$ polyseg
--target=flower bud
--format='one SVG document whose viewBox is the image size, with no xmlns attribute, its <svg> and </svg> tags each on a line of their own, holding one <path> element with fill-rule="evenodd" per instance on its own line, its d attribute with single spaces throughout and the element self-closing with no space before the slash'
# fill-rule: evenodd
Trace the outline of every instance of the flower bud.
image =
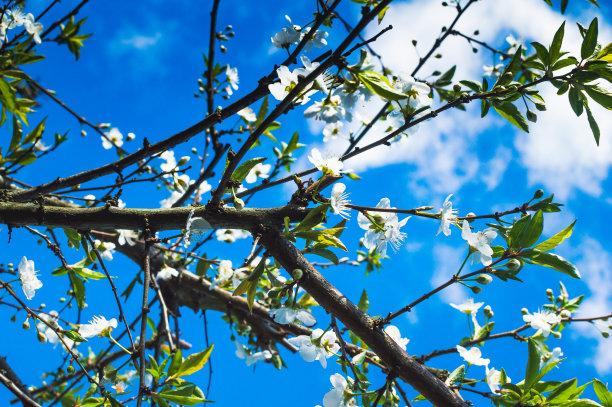
<svg viewBox="0 0 612 407">
<path fill-rule="evenodd" d="M 220 48 L 221 53 L 225 53 L 227 52 L 227 48 L 223 45 L 221 45 Z"/>
<path fill-rule="evenodd" d="M 521 314 L 524 315 L 530 314 L 529 313 L 529 312 L 527 308 L 522 308 L 521 310 Z"/>
<path fill-rule="evenodd" d="M 68 375 L 69 374 L 71 374 L 75 372 L 75 368 L 71 365 L 69 365 L 66 370 L 67 370 Z"/>
<path fill-rule="evenodd" d="M 244 208 L 245 204 L 243 200 L 239 198 L 234 198 L 233 202 L 233 206 L 234 206 L 236 210 L 241 210 Z"/>
<path fill-rule="evenodd" d="M 127 142 L 128 141 L 131 141 L 135 139 L 136 136 L 135 135 L 133 132 L 129 132 L 126 137 Z"/>
<path fill-rule="evenodd" d="M 193 147 L 191 150 L 191 153 L 195 155 L 197 155 L 197 148 Z"/>
<path fill-rule="evenodd" d="M 544 194 L 544 191 L 542 189 L 538 189 L 534 194 L 533 199 L 537 199 L 541 198 Z"/>
<path fill-rule="evenodd" d="M 560 312 L 560 316 L 563 318 L 570 318 L 571 316 L 571 312 L 568 310 L 563 310 Z"/>
<path fill-rule="evenodd" d="M 46 308 L 46 304 L 42 303 L 40 305 L 40 309 L 42 309 Z"/>
<path fill-rule="evenodd" d="M 10 320 L 12 321 L 10 322 L 15 322 L 16 320 L 16 315 L 13 315 Z"/>
<path fill-rule="evenodd" d="M 526 115 L 527 119 L 532 122 L 535 123 L 537 122 L 537 116 L 533 111 L 529 110 L 527 110 Z"/>
<path fill-rule="evenodd" d="M 22 327 L 25 330 L 29 330 L 30 328 L 30 324 L 28 320 L 27 320 L 23 322 Z"/>
<path fill-rule="evenodd" d="M 482 290 L 481 287 L 477 286 L 474 286 L 470 287 L 472 292 L 475 294 L 479 294 Z"/>
<path fill-rule="evenodd" d="M 455 84 L 454 86 L 453 84 L 453 89 L 455 92 L 459 92 L 461 89 L 461 85 L 459 84 Z"/>
<path fill-rule="evenodd" d="M 86 137 L 87 136 L 87 132 L 86 131 L 82 129 L 81 131 L 81 135 L 82 137 Z"/>
<path fill-rule="evenodd" d="M 519 269 L 521 265 L 520 261 L 516 259 L 512 258 L 514 259 L 510 259 L 506 264 L 506 267 L 511 271 L 515 271 Z"/>
<path fill-rule="evenodd" d="M 494 316 L 494 312 L 492 310 L 490 305 L 488 305 L 484 307 L 483 311 L 486 317 L 486 318 L 490 319 Z"/>
<path fill-rule="evenodd" d="M 42 332 L 38 332 L 37 337 L 38 341 L 43 344 L 47 342 L 47 338 Z"/>
<path fill-rule="evenodd" d="M 298 280 L 302 278 L 303 274 L 303 271 L 300 269 L 295 269 L 292 271 L 292 275 L 294 279 L 294 280 Z"/>
<path fill-rule="evenodd" d="M 562 303 L 564 299 L 565 298 L 561 295 L 559 295 L 558 297 L 557 295 L 556 302 Z"/>
<path fill-rule="evenodd" d="M 184 156 L 182 157 L 181 157 L 177 164 L 177 166 L 181 166 L 187 164 L 189 162 L 190 158 L 189 156 Z"/>
<path fill-rule="evenodd" d="M 535 106 L 538 111 L 546 111 L 546 105 L 542 103 L 535 103 Z"/>
<path fill-rule="evenodd" d="M 480 274 L 476 279 L 477 282 L 483 285 L 486 285 L 492 282 L 493 278 L 490 275 L 486 274 Z"/>
<path fill-rule="evenodd" d="M 553 295 L 553 290 L 549 288 L 546 290 L 546 294 L 548 297 L 552 297 Z"/>
<path fill-rule="evenodd" d="M 556 339 L 560 339 L 562 337 L 562 333 L 561 332 L 553 331 L 551 333 Z"/>
<path fill-rule="evenodd" d="M 471 212 L 466 215 L 466 216 L 468 223 L 473 223 L 474 220 L 472 219 L 468 219 L 471 217 L 475 217 L 476 215 L 475 213 Z"/>
</svg>

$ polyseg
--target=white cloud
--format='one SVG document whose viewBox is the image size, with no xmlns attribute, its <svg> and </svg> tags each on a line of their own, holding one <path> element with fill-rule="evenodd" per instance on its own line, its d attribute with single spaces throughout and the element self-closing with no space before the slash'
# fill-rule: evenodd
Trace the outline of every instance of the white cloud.
<svg viewBox="0 0 612 407">
<path fill-rule="evenodd" d="M 582 279 L 587 285 L 591 293 L 584 301 L 581 306 L 579 316 L 584 317 L 591 317 L 609 314 L 612 309 L 612 253 L 604 249 L 598 241 L 586 236 L 576 250 L 583 254 L 576 265 L 582 274 Z M 571 326 L 583 336 L 595 339 L 597 343 L 595 354 L 591 360 L 600 375 L 612 372 L 612 342 L 608 339 L 603 338 L 597 329 L 588 323 L 575 323 Z"/>
<path fill-rule="evenodd" d="M 447 281 L 457 272 L 465 257 L 466 251 L 464 247 L 454 247 L 442 244 L 434 246 L 433 254 L 434 256 L 434 272 L 430 280 L 431 288 L 436 288 Z M 468 298 L 467 291 L 462 285 L 457 284 L 453 284 L 440 292 L 440 296 L 443 301 L 447 303 L 461 303 Z"/>
<path fill-rule="evenodd" d="M 139 50 L 143 50 L 151 47 L 156 45 L 163 35 L 159 31 L 153 35 L 147 36 L 148 35 L 135 34 L 127 38 L 121 40 L 122 43 L 133 47 Z"/>
<path fill-rule="evenodd" d="M 465 112 L 454 110 L 444 112 L 435 119 L 422 125 L 417 134 L 391 148 L 379 147 L 364 153 L 349 162 L 349 166 L 359 171 L 395 163 L 407 163 L 415 166 L 408 174 L 410 186 L 420 199 L 431 193 L 456 193 L 466 183 L 480 180 L 489 189 L 494 189 L 502 179 L 513 153 L 508 148 L 498 148 L 494 157 L 484 164 L 479 161 L 474 147 L 479 142 L 478 134 L 503 122 L 493 112 L 484 120 L 479 118 L 478 106 L 473 105 Z M 542 184 L 562 199 L 569 198 L 576 189 L 596 196 L 602 193 L 601 182 L 607 178 L 612 161 L 612 142 L 606 138 L 612 131 L 612 116 L 591 102 L 592 110 L 599 123 L 602 135 L 601 147 L 596 148 L 585 116 L 576 118 L 569 108 L 566 96 L 557 97 L 549 85 L 543 93 L 547 102 L 548 112 L 538 112 L 538 124 L 531 124 L 531 134 L 516 131 L 514 144 L 519 153 L 518 161 L 526 168 L 529 185 Z M 479 30 L 478 38 L 492 45 L 509 46 L 504 40 L 508 34 L 548 44 L 562 21 L 567 18 L 541 1 L 476 2 L 460 20 L 456 29 L 469 34 Z M 382 55 L 386 66 L 397 72 L 410 72 L 417 64 L 419 55 L 409 41 L 418 38 L 418 50 L 423 54 L 439 34 L 439 25 L 426 18 L 414 18 L 419 15 L 435 15 L 442 24 L 453 19 L 457 12 L 451 7 L 440 7 L 439 3 L 425 0 L 419 0 L 408 3 L 394 3 L 383 22 L 395 26 L 372 46 Z M 440 48 L 441 59 L 431 59 L 419 74 L 426 75 L 434 70 L 445 71 L 453 64 L 457 64 L 455 80 L 482 77 L 482 65 L 494 62 L 490 53 L 482 50 L 476 54 L 471 53 L 471 47 L 463 38 L 450 36 Z M 580 39 L 574 24 L 568 20 L 564 49 L 575 50 L 580 49 Z M 384 134 L 384 125 L 375 127 L 360 145 L 365 145 Z M 327 145 L 332 150 L 339 154 L 346 146 L 346 142 L 338 140 Z M 600 38 L 610 38 L 611 28 L 600 19 Z M 378 111 L 382 103 L 372 103 L 361 114 L 372 116 Z M 371 24 L 365 36 L 372 36 L 381 29 L 377 24 Z"/>
</svg>

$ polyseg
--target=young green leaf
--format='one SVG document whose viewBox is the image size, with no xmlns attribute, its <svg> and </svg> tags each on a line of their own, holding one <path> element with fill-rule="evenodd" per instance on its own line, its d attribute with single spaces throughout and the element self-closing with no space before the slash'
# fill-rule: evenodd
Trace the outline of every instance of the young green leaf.
<svg viewBox="0 0 612 407">
<path fill-rule="evenodd" d="M 511 123 L 527 133 L 529 132 L 529 127 L 526 119 L 516 106 L 511 103 L 504 102 L 493 107 L 499 114 Z"/>
<path fill-rule="evenodd" d="M 522 252 L 523 256 L 530 259 L 535 264 L 551 268 L 567 275 L 573 278 L 579 279 L 581 276 L 577 268 L 571 263 L 562 257 L 552 253 L 544 252 L 540 252 L 539 250 L 531 249 L 527 249 Z"/>
<path fill-rule="evenodd" d="M 372 92 L 387 100 L 398 100 L 405 99 L 409 96 L 394 88 L 389 82 L 387 78 L 376 72 L 372 71 L 363 71 L 356 74 L 360 81 Z"/>
<path fill-rule="evenodd" d="M 185 359 L 177 373 L 173 377 L 181 377 L 190 375 L 202 369 L 207 362 L 212 352 L 214 344 L 206 349 L 198 353 L 189 356 Z"/>
<path fill-rule="evenodd" d="M 254 167 L 258 164 L 263 162 L 268 158 L 262 157 L 254 158 L 246 161 L 236 168 L 231 177 L 231 179 L 237 181 L 241 182 L 244 180 L 251 170 Z"/>
<path fill-rule="evenodd" d="M 608 389 L 602 382 L 597 379 L 593 380 L 593 387 L 596 394 L 603 407 L 612 407 L 612 393 Z"/>
<path fill-rule="evenodd" d="M 585 59 L 591 56 L 595 50 L 597 44 L 598 30 L 598 19 L 594 18 L 591 23 L 586 33 L 581 46 L 581 58 Z"/>
<path fill-rule="evenodd" d="M 567 227 L 561 231 L 550 238 L 534 247 L 534 249 L 538 250 L 543 252 L 551 250 L 555 248 L 562 242 L 569 237 L 570 237 L 573 231 L 573 228 L 577 220 L 576 219 Z"/>
<path fill-rule="evenodd" d="M 559 59 L 560 55 L 560 51 L 562 43 L 564 36 L 565 20 L 558 29 L 555 34 L 551 45 L 549 50 L 550 62 L 552 65 Z"/>
<path fill-rule="evenodd" d="M 530 389 L 537 381 L 537 377 L 540 370 L 539 368 L 540 364 L 540 354 L 536 345 L 534 341 L 530 337 L 528 340 L 528 358 L 525 376 L 525 390 Z"/>
<path fill-rule="evenodd" d="M 364 289 L 361 295 L 360 299 L 358 303 L 358 308 L 365 313 L 366 312 L 368 311 L 369 307 L 369 300 L 368 295 L 366 290 Z"/>
</svg>

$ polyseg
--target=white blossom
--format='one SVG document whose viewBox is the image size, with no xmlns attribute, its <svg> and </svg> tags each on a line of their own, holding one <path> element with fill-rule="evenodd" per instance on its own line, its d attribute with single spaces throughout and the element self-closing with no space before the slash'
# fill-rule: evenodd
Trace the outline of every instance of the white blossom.
<svg viewBox="0 0 612 407">
<path fill-rule="evenodd" d="M 277 48 L 289 48 L 289 46 L 293 45 L 298 43 L 300 39 L 300 35 L 299 30 L 301 30 L 301 27 L 293 24 L 290 18 L 286 14 L 285 17 L 289 22 L 289 26 L 283 27 L 283 29 L 272 37 L 271 38 L 272 44 Z"/>
<path fill-rule="evenodd" d="M 133 240 L 137 238 L 137 234 L 134 232 L 130 230 L 123 230 L 119 229 L 118 231 L 117 229 L 118 235 L 118 241 L 119 245 L 123 245 L 128 244 L 129 246 L 133 246 L 137 243 Z"/>
<path fill-rule="evenodd" d="M 501 371 L 499 371 L 494 368 L 489 369 L 486 365 L 486 381 L 492 393 L 499 393 L 500 389 L 501 381 Z M 506 382 L 510 383 L 511 379 L 506 376 Z"/>
<path fill-rule="evenodd" d="M 553 326 L 561 322 L 561 317 L 554 313 L 545 310 L 543 311 L 539 311 L 532 314 L 523 315 L 524 322 L 529 323 L 531 327 L 537 330 L 541 330 L 544 337 L 548 337 L 550 333 Z"/>
<path fill-rule="evenodd" d="M 489 266 L 492 262 L 492 257 L 493 251 L 489 244 L 497 237 L 497 232 L 491 228 L 475 233 L 471 231 L 468 220 L 464 220 L 462 226 L 462 238 L 467 241 L 471 248 L 476 250 L 470 255 L 470 260 L 472 264 L 480 262 L 485 266 Z"/>
<path fill-rule="evenodd" d="M 174 277 L 178 277 L 179 274 L 177 270 L 173 268 L 166 265 L 164 265 L 164 267 L 158 272 L 156 276 L 156 280 L 169 280 L 169 279 Z"/>
<path fill-rule="evenodd" d="M 257 180 L 257 178 L 268 178 L 270 169 L 271 169 L 271 165 L 269 164 L 258 163 L 252 168 L 246 177 L 245 180 L 246 183 L 255 183 Z"/>
<path fill-rule="evenodd" d="M 382 256 L 386 256 L 387 246 L 389 243 L 396 252 L 407 235 L 399 229 L 405 225 L 407 221 L 410 217 L 407 217 L 401 221 L 398 221 L 398 217 L 396 213 L 392 212 L 369 212 L 368 214 L 377 221 L 375 226 L 361 211 L 358 216 L 358 223 L 360 227 L 366 231 L 363 241 L 364 246 L 369 250 L 376 249 Z M 377 204 L 376 208 L 395 209 L 390 207 L 390 202 L 388 198 L 384 198 Z"/>
<path fill-rule="evenodd" d="M 507 51 L 508 54 L 513 54 L 517 51 L 519 47 L 525 48 L 525 40 L 522 38 L 516 38 L 511 34 L 510 34 L 506 37 L 506 41 L 509 45 L 509 47 Z"/>
<path fill-rule="evenodd" d="M 226 69 L 226 74 L 229 85 L 226 89 L 228 95 L 232 95 L 233 93 L 232 89 L 234 90 L 238 90 L 239 79 L 238 74 L 237 68 L 232 68 L 228 65 Z"/>
<path fill-rule="evenodd" d="M 170 172 L 171 172 L 176 168 L 177 164 L 176 157 L 175 159 L 174 151 L 168 150 L 160 154 L 158 158 L 164 159 L 166 162 L 160 165 L 160 169 L 165 173 L 164 176 L 166 178 L 171 176 Z"/>
<path fill-rule="evenodd" d="M 340 129 L 344 126 L 342 122 L 336 122 L 334 123 L 330 123 L 325 126 L 323 130 L 323 134 L 324 136 L 323 141 L 326 142 L 333 140 L 339 137 L 342 138 L 346 138 L 345 136 L 340 133 Z"/>
<path fill-rule="evenodd" d="M 500 75 L 502 70 L 504 66 L 503 64 L 499 64 L 495 65 L 483 65 L 484 76 L 497 77 Z"/>
<path fill-rule="evenodd" d="M 85 202 L 86 205 L 90 206 L 95 204 L 96 197 L 93 194 L 89 194 L 84 196 Z"/>
<path fill-rule="evenodd" d="M 18 269 L 23 291 L 27 299 L 30 300 L 34 297 L 36 290 L 42 287 L 42 282 L 38 279 L 37 274 L 34 267 L 34 260 L 28 260 L 24 255 L 19 264 Z"/>
<path fill-rule="evenodd" d="M 102 241 L 96 239 L 94 243 L 99 252 L 101 257 L 105 260 L 109 261 L 113 260 L 113 253 L 114 255 L 116 245 L 114 243 L 110 242 L 100 242 Z"/>
<path fill-rule="evenodd" d="M 556 347 L 550 352 L 546 352 L 546 353 L 545 357 L 542 357 L 542 359 L 540 363 L 540 369 L 541 369 L 545 366 L 551 363 L 554 363 L 560 360 L 561 360 L 562 356 L 564 355 L 561 348 L 560 347 Z"/>
<path fill-rule="evenodd" d="M 472 298 L 468 298 L 464 303 L 458 305 L 451 303 L 450 304 L 452 307 L 468 315 L 475 313 L 484 305 L 484 302 L 473 303 L 475 302 Z"/>
<path fill-rule="evenodd" d="M 23 22 L 24 26 L 28 34 L 32 35 L 34 40 L 38 44 L 42 43 L 41 42 L 40 34 L 43 32 L 43 25 L 40 23 L 35 21 L 34 17 L 30 12 L 24 17 Z"/>
<path fill-rule="evenodd" d="M 117 127 L 112 127 L 108 132 L 104 133 L 106 137 L 101 136 L 103 148 L 106 149 L 111 149 L 113 146 L 120 147 L 123 145 L 123 136 Z"/>
<path fill-rule="evenodd" d="M 211 290 L 218 285 L 223 285 L 227 281 L 232 278 L 234 274 L 234 270 L 232 267 L 232 262 L 229 260 L 222 260 L 219 264 L 217 270 L 218 273 L 216 278 L 213 280 L 211 285 L 209 289 Z"/>
<path fill-rule="evenodd" d="M 345 206 L 351 201 L 348 198 L 348 193 L 345 193 L 346 185 L 342 183 L 337 183 L 333 186 L 330 200 L 330 204 L 332 213 L 339 215 L 346 219 L 350 218 L 350 209 Z"/>
<path fill-rule="evenodd" d="M 321 101 L 316 102 L 305 110 L 304 115 L 306 117 L 315 117 L 315 116 L 328 123 L 335 123 L 342 119 L 349 121 L 351 120 L 351 115 L 350 111 L 346 110 L 342 104 L 339 96 L 333 95 L 325 98 Z"/>
<path fill-rule="evenodd" d="M 323 407 L 348 407 L 356 405 L 355 399 L 350 396 L 347 392 L 347 380 L 340 374 L 336 373 L 330 377 L 330 381 L 333 387 L 332 390 L 325 394 L 323 401 Z"/>
<path fill-rule="evenodd" d="M 305 325 L 313 325 L 316 323 L 316 319 L 314 317 L 309 311 L 302 309 L 295 309 L 284 306 L 277 309 L 270 310 L 270 314 L 275 319 L 273 320 L 281 324 L 291 324 L 297 321 L 301 322 Z"/>
<path fill-rule="evenodd" d="M 450 202 L 451 194 L 445 200 L 441 212 L 440 221 L 440 225 L 437 234 L 443 232 L 447 236 L 451 235 L 450 224 L 453 222 L 455 222 L 457 210 L 452 209 L 452 202 Z"/>
<path fill-rule="evenodd" d="M 326 38 L 329 36 L 328 32 L 320 30 L 317 30 L 309 41 L 305 45 L 303 49 L 304 52 L 308 52 L 312 50 L 313 46 L 316 48 L 322 48 L 326 46 L 327 42 Z M 310 27 L 306 27 L 302 30 L 300 40 L 301 40 L 310 32 L 311 28 Z"/>
<path fill-rule="evenodd" d="M 105 317 L 101 316 L 94 316 L 89 324 L 83 324 L 79 326 L 78 332 L 82 337 L 87 338 L 98 336 L 105 336 L 109 334 L 112 329 L 117 327 L 117 320 L 113 317 L 109 322 Z"/>
<path fill-rule="evenodd" d="M 215 232 L 216 240 L 221 241 L 228 243 L 232 243 L 239 239 L 247 238 L 251 235 L 248 231 L 233 229 L 219 229 Z"/>
<path fill-rule="evenodd" d="M 245 360 L 247 366 L 250 366 L 262 360 L 271 359 L 272 355 L 270 351 L 266 350 L 252 354 L 248 353 L 245 346 L 236 341 L 235 343 L 236 347 L 236 351 L 235 353 L 238 358 Z"/>
<path fill-rule="evenodd" d="M 456 348 L 462 358 L 467 362 L 474 365 L 481 366 L 487 366 L 491 360 L 482 358 L 481 352 L 478 347 L 473 347 L 468 350 L 460 345 L 457 345 Z"/>
<path fill-rule="evenodd" d="M 170 196 L 167 198 L 160 201 L 160 207 L 163 208 L 171 208 L 183 195 L 183 193 L 178 191 L 172 191 Z"/>
<path fill-rule="evenodd" d="M 310 362 L 317 360 L 321 363 L 322 367 L 326 368 L 327 364 L 327 360 L 333 353 L 337 352 L 340 348 L 336 341 L 336 334 L 332 331 L 328 331 L 324 333 L 322 329 L 316 329 L 312 331 L 311 336 L 303 335 L 291 338 L 288 339 L 288 342 L 299 348 L 300 354 L 305 361 Z"/>
<path fill-rule="evenodd" d="M 387 335 L 400 347 L 405 351 L 406 350 L 406 346 L 409 342 L 409 339 L 405 338 L 402 337 L 400 332 L 398 328 L 396 326 L 392 325 L 388 325 L 384 330 Z"/>
<path fill-rule="evenodd" d="M 252 109 L 248 107 L 246 107 L 242 109 L 236 113 L 245 120 L 245 121 L 250 123 L 255 121 L 257 117 L 256 116 L 256 115 Z"/>
<path fill-rule="evenodd" d="M 334 157 L 323 158 L 320 151 L 316 148 L 311 149 L 311 154 L 308 158 L 311 163 L 320 170 L 323 174 L 330 175 L 338 175 L 347 171 L 343 171 L 344 165 L 338 158 Z"/>
<path fill-rule="evenodd" d="M 299 76 L 305 77 L 313 71 L 319 66 L 319 63 L 310 61 L 306 56 L 301 56 L 302 63 L 304 64 L 304 67 L 296 69 L 292 73 L 287 66 L 283 65 L 278 68 L 277 72 L 280 82 L 276 82 L 268 86 L 270 93 L 278 100 L 283 100 L 297 84 L 299 80 Z M 312 83 L 303 90 L 301 95 L 298 99 L 299 103 L 303 104 L 309 101 L 309 95 L 317 90 L 312 88 Z M 323 77 L 319 75 L 314 82 L 322 91 L 326 92 L 327 90 Z"/>
</svg>

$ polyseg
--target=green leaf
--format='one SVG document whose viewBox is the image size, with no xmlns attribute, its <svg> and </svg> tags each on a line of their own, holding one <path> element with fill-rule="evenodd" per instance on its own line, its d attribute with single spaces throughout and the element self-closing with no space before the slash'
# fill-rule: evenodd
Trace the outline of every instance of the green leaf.
<svg viewBox="0 0 612 407">
<path fill-rule="evenodd" d="M 314 254 L 322 257 L 328 260 L 337 265 L 339 261 L 337 255 L 331 251 L 331 250 L 320 247 L 311 247 L 303 251 L 304 254 Z"/>
<path fill-rule="evenodd" d="M 29 134 L 24 137 L 24 144 L 34 143 L 35 142 L 41 138 L 44 131 L 46 118 L 44 118 Z"/>
<path fill-rule="evenodd" d="M 360 310 L 365 313 L 368 311 L 369 307 L 369 300 L 368 295 L 365 289 L 364 289 L 362 293 L 359 301 L 357 305 Z"/>
<path fill-rule="evenodd" d="M 78 250 L 80 246 L 81 236 L 77 231 L 73 229 L 63 228 L 64 233 L 68 239 L 71 244 Z"/>
<path fill-rule="evenodd" d="M 565 21 L 564 21 L 555 33 L 549 52 L 551 63 L 552 65 L 559 59 L 560 55 L 560 51 L 562 43 L 564 37 L 564 33 Z"/>
<path fill-rule="evenodd" d="M 504 102 L 496 106 L 494 104 L 494 108 L 497 112 L 499 114 L 511 123 L 526 132 L 529 132 L 529 127 L 526 119 L 516 106 L 511 103 Z"/>
<path fill-rule="evenodd" d="M 0 92 L 2 96 L 2 100 L 3 104 L 9 112 L 13 112 L 16 110 L 17 106 L 16 96 L 12 89 L 7 81 L 0 77 Z"/>
<path fill-rule="evenodd" d="M 73 267 L 72 270 L 78 275 L 87 280 L 88 279 L 96 280 L 105 279 L 106 275 L 102 273 L 94 271 L 90 269 L 81 267 Z"/>
<path fill-rule="evenodd" d="M 573 65 L 577 65 L 578 61 L 573 57 L 569 57 L 567 58 L 561 59 L 554 63 L 551 70 L 555 71 L 562 68 Z"/>
<path fill-rule="evenodd" d="M 521 238 L 523 231 L 530 223 L 531 219 L 531 215 L 525 215 L 516 222 L 512 226 L 508 234 L 509 240 L 508 245 L 514 248 L 519 248 L 524 247 L 522 243 Z"/>
<path fill-rule="evenodd" d="M 262 157 L 254 158 L 246 161 L 237 167 L 232 174 L 231 179 L 240 182 L 244 180 L 251 170 L 254 167 L 258 164 L 263 162 L 268 158 Z"/>
<path fill-rule="evenodd" d="M 198 405 L 196 404 L 204 403 L 213 402 L 202 397 L 194 396 L 184 396 L 175 394 L 176 390 L 171 390 L 165 392 L 157 393 L 157 397 L 163 398 L 165 400 L 182 405 L 189 406 Z"/>
<path fill-rule="evenodd" d="M 504 85 L 510 83 L 516 74 L 520 67 L 521 58 L 522 54 L 522 47 L 519 47 L 516 51 L 511 60 L 506 66 L 496 81 L 495 86 L 499 86 Z"/>
<path fill-rule="evenodd" d="M 12 136 L 8 151 L 11 151 L 18 147 L 21 141 L 23 132 L 21 123 L 17 118 L 16 116 L 13 116 L 13 129 Z"/>
<path fill-rule="evenodd" d="M 454 66 L 444 73 L 436 80 L 435 84 L 438 86 L 445 86 L 451 83 L 453 77 L 456 69 L 456 65 L 454 65 Z"/>
<path fill-rule="evenodd" d="M 85 287 L 84 283 L 72 270 L 68 270 L 69 279 L 70 279 L 74 293 L 77 303 L 79 309 L 83 309 L 85 306 Z"/>
<path fill-rule="evenodd" d="M 592 55 L 595 50 L 597 44 L 598 28 L 598 22 L 597 18 L 594 18 L 591 23 L 586 33 L 581 46 L 581 58 L 585 59 Z"/>
<path fill-rule="evenodd" d="M 198 353 L 188 356 L 184 361 L 177 373 L 172 377 L 181 377 L 190 375 L 202 369 L 209 359 L 214 346 L 214 344 L 206 349 Z"/>
<path fill-rule="evenodd" d="M 77 331 L 67 330 L 62 330 L 61 332 L 62 334 L 75 342 L 87 342 L 87 339 L 83 338 Z"/>
<path fill-rule="evenodd" d="M 180 369 L 183 361 L 182 354 L 182 353 L 180 349 L 178 349 L 174 354 L 170 363 L 170 365 L 167 373 L 169 377 L 174 376 Z"/>
<path fill-rule="evenodd" d="M 599 400 L 604 407 L 612 407 L 612 393 L 608 389 L 602 382 L 595 378 L 593 382 L 593 387 L 596 394 Z"/>
<path fill-rule="evenodd" d="M 612 43 L 610 43 L 601 50 L 597 55 L 597 59 L 603 60 L 608 62 L 612 62 Z"/>
<path fill-rule="evenodd" d="M 572 235 L 573 228 L 577 220 L 576 219 L 567 227 L 561 231 L 550 238 L 534 247 L 534 249 L 544 252 L 551 250 L 557 247 L 559 244 Z"/>
<path fill-rule="evenodd" d="M 542 233 L 543 227 L 543 215 L 541 210 L 538 210 L 533 216 L 529 224 L 524 228 L 520 238 L 521 243 L 522 247 L 529 247 L 535 244 L 540 237 Z"/>
<path fill-rule="evenodd" d="M 587 114 L 588 121 L 594 137 L 596 142 L 596 145 L 599 146 L 600 132 L 599 126 L 594 118 L 590 109 L 586 104 L 585 106 L 585 110 Z"/>
<path fill-rule="evenodd" d="M 446 383 L 450 385 L 452 385 L 456 383 L 461 383 L 466 373 L 465 369 L 465 365 L 462 364 L 453 371 L 448 377 L 445 382 Z"/>
<path fill-rule="evenodd" d="M 202 276 L 206 275 L 207 271 L 210 267 L 210 262 L 199 259 L 196 268 L 196 275 L 201 276 Z M 203 259 L 207 259 L 205 255 L 202 255 Z"/>
<path fill-rule="evenodd" d="M 581 92 L 574 87 L 571 87 L 568 94 L 569 102 L 576 116 L 580 116 L 582 114 L 584 107 L 584 97 Z"/>
<path fill-rule="evenodd" d="M 528 249 L 521 252 L 522 256 L 530 259 L 535 264 L 547 267 L 552 268 L 573 278 L 577 279 L 581 278 L 579 271 L 574 265 L 562 257 L 552 253 L 545 252 L 541 252 L 538 250 L 532 249 Z"/>
<path fill-rule="evenodd" d="M 316 207 L 310 210 L 304 219 L 294 228 L 292 232 L 295 233 L 313 230 L 311 229 L 320 224 L 325 219 L 325 215 L 327 210 L 329 206 L 325 204 Z"/>
<path fill-rule="evenodd" d="M 530 337 L 528 340 L 528 358 L 525 376 L 525 390 L 530 389 L 537 381 L 537 377 L 539 372 L 540 360 L 540 354 L 534 341 Z"/>
<path fill-rule="evenodd" d="M 576 378 L 565 381 L 558 385 L 555 389 L 551 391 L 546 399 L 547 402 L 551 402 L 553 401 L 558 402 L 567 400 L 572 394 L 576 387 L 577 382 Z"/>
<path fill-rule="evenodd" d="M 607 109 L 612 110 L 612 94 L 607 91 L 606 90 L 596 86 L 585 86 L 584 89 L 589 96 L 596 102 Z"/>
<path fill-rule="evenodd" d="M 398 100 L 405 99 L 409 96 L 394 88 L 389 82 L 387 78 L 376 72 L 372 71 L 363 71 L 356 74 L 360 81 L 372 92 L 387 100 Z"/>
<path fill-rule="evenodd" d="M 545 46 L 538 42 L 531 42 L 531 45 L 535 48 L 538 59 L 540 59 L 545 66 L 550 66 L 551 62 L 548 51 Z"/>
<path fill-rule="evenodd" d="M 473 91 L 476 92 L 480 92 L 482 89 L 480 82 L 471 80 L 463 80 L 459 81 L 459 83 L 467 87 Z"/>
</svg>

